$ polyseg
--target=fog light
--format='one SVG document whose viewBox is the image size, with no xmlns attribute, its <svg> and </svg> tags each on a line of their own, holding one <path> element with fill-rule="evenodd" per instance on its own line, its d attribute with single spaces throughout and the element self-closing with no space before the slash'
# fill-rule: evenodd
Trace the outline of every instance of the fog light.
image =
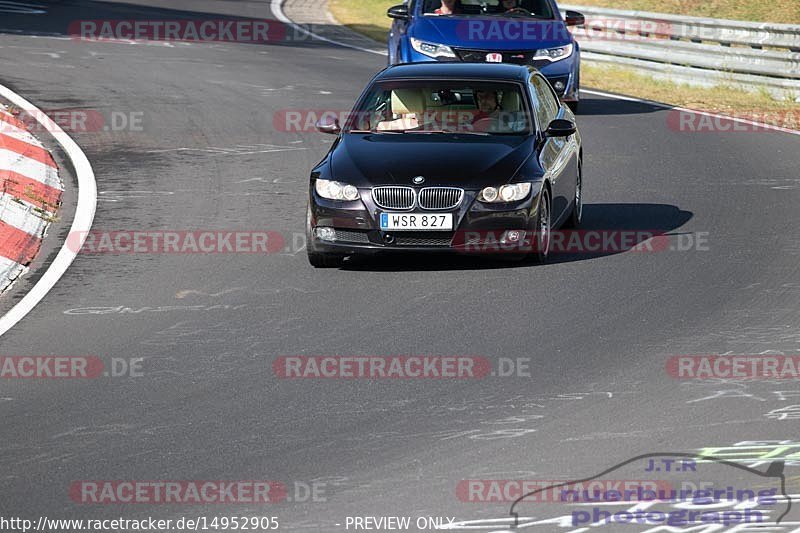
<svg viewBox="0 0 800 533">
<path fill-rule="evenodd" d="M 565 83 L 562 81 L 556 81 L 554 84 L 554 88 L 558 91 L 563 91 L 565 88 Z"/>
<path fill-rule="evenodd" d="M 329 227 L 319 227 L 314 229 L 315 234 L 318 239 L 326 241 L 336 241 L 336 233 L 334 229 Z"/>
</svg>

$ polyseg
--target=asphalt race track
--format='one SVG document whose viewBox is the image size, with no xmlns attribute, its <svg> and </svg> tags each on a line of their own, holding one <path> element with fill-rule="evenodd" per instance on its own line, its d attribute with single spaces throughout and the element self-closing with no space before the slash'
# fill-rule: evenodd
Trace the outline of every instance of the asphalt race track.
<svg viewBox="0 0 800 533">
<path fill-rule="evenodd" d="M 585 230 L 666 230 L 671 245 L 694 240 L 689 250 L 560 255 L 544 266 L 469 258 L 389 258 L 349 262 L 343 269 L 314 270 L 296 241 L 304 234 L 308 171 L 324 154 L 334 138 L 314 132 L 285 132 L 275 127 L 274 114 L 285 109 L 349 109 L 364 85 L 386 62 L 379 56 L 320 42 L 263 44 L 82 42 L 65 36 L 70 21 L 84 19 L 274 18 L 268 2 L 226 0 L 98 2 L 46 2 L 46 15 L 2 14 L 0 21 L 0 81 L 44 109 L 85 109 L 143 116 L 141 131 L 99 131 L 72 135 L 94 165 L 99 194 L 94 230 L 226 229 L 275 231 L 286 237 L 287 249 L 272 255 L 226 254 L 81 255 L 42 303 L 0 341 L 0 354 L 94 355 L 104 360 L 142 358 L 141 376 L 87 380 L 3 380 L 0 384 L 0 515 L 32 518 L 178 518 L 182 516 L 277 516 L 282 530 L 337 532 L 349 516 L 444 516 L 467 520 L 508 517 L 508 505 L 464 503 L 455 494 L 459 481 L 473 479 L 577 479 L 598 473 L 628 458 L 652 452 L 690 452 L 751 441 L 798 441 L 796 419 L 768 414 L 800 403 L 797 381 L 679 381 L 669 376 L 664 365 L 674 355 L 792 353 L 800 351 L 799 137 L 777 132 L 689 133 L 668 127 L 669 110 L 653 105 L 586 94 L 578 117 L 585 148 Z M 272 369 L 275 358 L 294 355 L 463 355 L 530 360 L 530 375 L 466 380 L 280 379 Z M 318 484 L 326 493 L 314 501 L 273 504 L 164 505 L 80 504 L 70 498 L 69 487 L 82 480 L 255 480 Z M 66 220 L 76 182 L 67 176 Z M 20 295 L 14 293 L 0 301 L 3 313 Z M 786 476 L 800 476 L 800 466 L 788 464 Z M 66 239 L 67 225 L 48 239 Z"/>
</svg>

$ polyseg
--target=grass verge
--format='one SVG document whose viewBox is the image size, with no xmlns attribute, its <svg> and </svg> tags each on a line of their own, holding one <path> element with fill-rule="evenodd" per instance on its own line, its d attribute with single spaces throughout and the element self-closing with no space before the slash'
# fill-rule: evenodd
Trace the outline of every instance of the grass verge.
<svg viewBox="0 0 800 533">
<path fill-rule="evenodd" d="M 569 0 L 574 4 L 619 9 L 637 10 L 693 16 L 763 22 L 771 22 L 795 24 L 800 23 L 800 2 L 796 0 L 771 0 L 767 2 L 760 2 L 736 0 Z"/>
<path fill-rule="evenodd" d="M 330 0 L 328 4 L 330 11 L 339 22 L 350 28 L 379 42 L 386 43 L 391 21 L 386 14 L 387 10 L 392 6 L 402 4 L 402 0 Z"/>
</svg>

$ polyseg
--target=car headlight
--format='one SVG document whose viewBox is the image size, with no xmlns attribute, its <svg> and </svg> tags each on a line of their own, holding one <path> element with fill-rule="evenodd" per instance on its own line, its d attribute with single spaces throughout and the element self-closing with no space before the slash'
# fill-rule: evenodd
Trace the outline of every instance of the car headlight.
<svg viewBox="0 0 800 533">
<path fill-rule="evenodd" d="M 359 193 L 357 188 L 352 185 L 336 181 L 321 179 L 317 179 L 315 186 L 316 192 L 321 196 L 328 199 L 353 201 L 359 199 Z"/>
<path fill-rule="evenodd" d="M 574 48 L 574 44 L 567 44 L 569 45 L 552 48 L 538 50 L 535 54 L 533 60 L 547 60 L 553 62 L 564 59 L 572 55 Z"/>
<path fill-rule="evenodd" d="M 528 197 L 531 190 L 531 183 L 519 183 L 515 184 L 508 184 L 498 188 L 494 187 L 486 187 L 478 194 L 478 200 L 487 203 L 505 203 L 519 201 L 523 200 Z"/>
<path fill-rule="evenodd" d="M 442 57 L 445 58 L 456 58 L 454 51 L 448 46 L 432 43 L 425 42 L 411 37 L 412 48 L 418 52 L 429 57 L 436 58 Z"/>
</svg>

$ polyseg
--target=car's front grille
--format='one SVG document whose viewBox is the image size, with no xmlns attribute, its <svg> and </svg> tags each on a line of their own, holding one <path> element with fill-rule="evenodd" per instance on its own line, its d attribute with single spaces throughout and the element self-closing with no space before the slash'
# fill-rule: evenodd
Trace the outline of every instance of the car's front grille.
<svg viewBox="0 0 800 533">
<path fill-rule="evenodd" d="M 378 206 L 385 209 L 411 209 L 415 203 L 415 191 L 410 187 L 390 186 L 384 187 L 377 187 L 372 190 L 373 199 Z"/>
<path fill-rule="evenodd" d="M 546 60 L 534 60 L 535 51 L 498 51 L 484 50 L 462 49 L 456 49 L 454 51 L 462 62 L 476 62 L 480 63 L 487 62 L 487 54 L 498 53 L 502 55 L 502 62 L 523 65 L 530 65 L 538 68 L 550 63 Z"/>
<path fill-rule="evenodd" d="M 434 247 L 445 247 L 450 246 L 452 239 L 452 234 L 431 236 L 430 233 L 403 234 L 395 233 L 395 246 L 401 246 Z"/>
<path fill-rule="evenodd" d="M 456 207 L 460 204 L 464 194 L 464 190 L 459 188 L 441 187 L 431 187 L 420 190 L 418 201 L 421 208 L 431 210 L 443 210 L 452 209 Z"/>
<path fill-rule="evenodd" d="M 340 242 L 361 243 L 366 244 L 370 243 L 367 232 L 361 231 L 353 231 L 349 230 L 335 229 L 335 241 Z"/>
</svg>

